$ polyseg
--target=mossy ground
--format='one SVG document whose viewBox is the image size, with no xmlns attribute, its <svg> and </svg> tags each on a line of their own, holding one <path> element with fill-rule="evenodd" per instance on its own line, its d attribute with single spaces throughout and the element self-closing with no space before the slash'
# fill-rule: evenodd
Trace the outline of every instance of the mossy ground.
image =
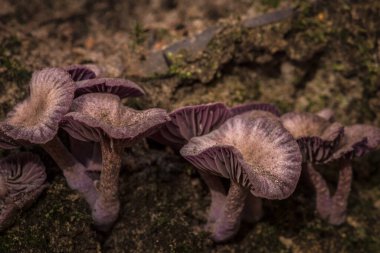
<svg viewBox="0 0 380 253">
<path fill-rule="evenodd" d="M 130 99 L 125 102 L 137 108 L 159 106 L 170 110 L 185 105 L 220 101 L 232 105 L 255 100 L 274 103 L 284 112 L 291 110 L 316 111 L 329 106 L 336 111 L 336 118 L 346 124 L 365 122 L 380 126 L 379 49 L 380 5 L 376 2 L 342 0 L 327 4 L 299 4 L 299 12 L 295 17 L 273 25 L 249 30 L 239 26 L 238 21 L 248 16 L 289 5 L 288 1 L 219 1 L 205 5 L 203 1 L 194 1 L 191 6 L 181 2 L 166 0 L 137 3 L 130 1 L 56 1 L 50 2 L 32 0 L 28 1 L 1 1 L 0 21 L 6 25 L 0 25 L 0 119 L 18 101 L 27 95 L 27 83 L 32 71 L 43 67 L 92 62 L 100 64 L 110 76 L 131 76 L 143 86 L 147 93 L 146 98 Z M 226 244 L 215 245 L 202 230 L 210 200 L 207 189 L 194 169 L 172 150 L 144 141 L 126 152 L 125 166 L 120 179 L 122 210 L 120 218 L 111 233 L 106 235 L 94 233 L 86 204 L 67 187 L 61 174 L 48 157 L 39 149 L 31 149 L 42 155 L 48 169 L 50 186 L 37 203 L 21 215 L 15 225 L 0 236 L 0 252 L 380 252 L 380 170 L 376 169 L 380 163 L 380 152 L 375 153 L 354 164 L 354 181 L 349 202 L 347 223 L 338 227 L 330 226 L 315 216 L 312 191 L 301 183 L 292 198 L 282 201 L 265 201 L 265 215 L 261 221 L 255 224 L 244 223 L 236 239 Z M 185 52 L 190 58 L 178 57 L 165 75 L 146 78 L 139 70 L 145 56 L 152 50 L 159 50 L 165 45 L 218 23 L 226 27 L 211 42 L 204 53 L 195 55 Z M 332 186 L 337 174 L 325 170 Z M 0 155 L 6 155 L 10 151 L 1 151 Z"/>
</svg>

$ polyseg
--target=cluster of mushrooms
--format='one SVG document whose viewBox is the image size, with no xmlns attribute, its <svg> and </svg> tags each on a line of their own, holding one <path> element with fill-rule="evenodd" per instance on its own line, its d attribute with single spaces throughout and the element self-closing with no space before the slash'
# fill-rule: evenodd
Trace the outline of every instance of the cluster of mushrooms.
<svg viewBox="0 0 380 253">
<path fill-rule="evenodd" d="M 215 103 L 184 107 L 169 113 L 162 109 L 155 108 L 139 111 L 123 105 L 122 98 L 145 95 L 143 89 L 129 80 L 103 77 L 99 68 L 94 65 L 75 65 L 62 68 L 48 68 L 34 73 L 30 82 L 30 96 L 14 108 L 0 124 L 0 147 L 6 149 L 17 148 L 21 146 L 39 145 L 51 156 L 62 171 L 69 187 L 79 193 L 89 205 L 96 229 L 107 232 L 118 218 L 120 207 L 118 183 L 122 157 L 125 149 L 146 136 L 176 150 L 196 168 L 210 190 L 211 204 L 205 229 L 210 232 L 213 241 L 222 242 L 233 237 L 238 231 L 241 220 L 256 221 L 262 217 L 262 199 L 286 199 L 294 192 L 302 171 L 316 191 L 316 209 L 319 216 L 332 224 L 338 225 L 344 222 L 352 178 L 351 160 L 379 147 L 380 143 L 380 129 L 369 125 L 344 126 L 334 121 L 332 111 L 326 109 L 316 114 L 291 112 L 281 115 L 275 106 L 269 104 L 251 103 L 230 108 L 221 103 Z M 10 226 L 19 213 L 33 203 L 47 186 L 45 167 L 36 155 L 25 152 L 12 155 L 0 161 L 0 231 Z M 331 163 L 339 163 L 339 177 L 336 191 L 331 195 L 326 181 L 316 166 Z M 61 129 L 68 134 L 63 135 Z"/>
</svg>

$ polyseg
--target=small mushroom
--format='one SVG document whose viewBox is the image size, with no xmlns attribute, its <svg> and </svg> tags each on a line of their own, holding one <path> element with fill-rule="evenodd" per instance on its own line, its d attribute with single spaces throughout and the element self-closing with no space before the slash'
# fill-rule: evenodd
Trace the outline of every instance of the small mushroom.
<svg viewBox="0 0 380 253">
<path fill-rule="evenodd" d="M 336 191 L 330 200 L 330 203 L 323 202 L 318 205 L 320 210 L 323 210 L 325 215 L 327 209 L 329 211 L 327 217 L 330 223 L 334 225 L 339 225 L 345 222 L 347 206 L 347 202 L 351 188 L 352 176 L 352 168 L 351 161 L 356 158 L 361 157 L 371 151 L 378 149 L 380 146 L 380 128 L 368 125 L 358 124 L 355 125 L 344 127 L 344 135 L 339 144 L 338 148 L 327 162 L 332 162 L 337 161 L 340 167 L 339 174 L 339 179 Z M 318 191 L 323 191 L 329 193 L 327 186 L 318 188 Z"/>
<path fill-rule="evenodd" d="M 29 207 L 38 197 L 46 187 L 45 180 L 46 182 L 46 177 L 45 168 L 38 157 L 30 153 L 20 153 L 18 154 L 9 156 L 6 158 L 0 161 L 0 231 L 1 231 L 10 226 L 19 213 Z"/>
<path fill-rule="evenodd" d="M 161 109 L 150 109 L 143 111 L 138 111 L 122 105 L 119 97 L 113 94 L 99 93 L 90 93 L 79 97 L 74 100 L 70 112 L 65 115 L 61 123 L 63 129 L 69 133 L 72 137 L 84 141 L 91 141 L 100 143 L 102 154 L 102 168 L 99 182 L 97 184 L 97 189 L 99 193 L 99 197 L 93 206 L 92 213 L 95 223 L 99 229 L 107 230 L 116 221 L 120 206 L 118 195 L 118 184 L 121 159 L 124 149 L 144 137 L 151 134 L 159 129 L 165 122 L 169 120 L 167 113 Z"/>
<path fill-rule="evenodd" d="M 281 117 L 284 125 L 292 134 L 297 140 L 303 156 L 304 167 L 316 193 L 316 209 L 319 216 L 334 225 L 339 225 L 344 222 L 346 216 L 347 200 L 350 192 L 352 177 L 352 170 L 350 160 L 355 157 L 359 157 L 371 150 L 375 149 L 380 142 L 380 136 L 378 128 L 365 125 L 356 125 L 343 128 L 341 124 L 332 122 L 334 114 L 331 110 L 326 109 L 321 111 L 316 115 L 309 113 L 290 113 L 286 114 Z M 324 177 L 313 167 L 317 164 L 327 164 L 335 161 L 340 165 L 337 189 L 332 197 Z"/>
<path fill-rule="evenodd" d="M 231 179 L 231 185 L 224 206 L 219 207 L 222 211 L 216 221 L 212 226 L 212 238 L 217 242 L 228 240 L 235 235 L 238 230 L 242 213 L 248 193 L 261 198 L 274 199 L 285 199 L 294 191 L 300 175 L 302 157 L 297 143 L 289 133 L 278 121 L 268 118 L 258 118 L 254 120 L 249 120 L 239 115 L 228 120 L 221 126 L 208 134 L 198 137 L 193 137 L 180 151 L 181 155 L 199 169 L 205 173 Z"/>
</svg>

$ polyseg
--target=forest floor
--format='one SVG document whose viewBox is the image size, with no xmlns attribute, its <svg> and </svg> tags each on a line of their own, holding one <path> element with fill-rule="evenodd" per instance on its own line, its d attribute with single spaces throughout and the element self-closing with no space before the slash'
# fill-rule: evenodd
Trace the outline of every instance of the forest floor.
<svg viewBox="0 0 380 253">
<path fill-rule="evenodd" d="M 141 85 L 147 93 L 145 97 L 125 100 L 126 104 L 136 108 L 162 107 L 169 111 L 185 105 L 213 102 L 223 102 L 230 105 L 253 101 L 274 103 L 283 113 L 291 110 L 315 112 L 327 107 L 335 109 L 337 120 L 345 124 L 368 123 L 380 127 L 380 1 L 334 1 L 226 0 L 204 1 L 149 0 L 139 1 L 72 0 L 62 1 L 34 0 L 0 0 L 0 119 L 28 94 L 28 82 L 33 71 L 46 67 L 85 63 L 94 63 L 100 66 L 108 76 L 129 78 Z M 264 201 L 265 216 L 255 224 L 244 223 L 236 239 L 224 244 L 214 244 L 203 230 L 210 198 L 207 188 L 194 168 L 171 149 L 146 140 L 126 150 L 120 184 L 122 208 L 119 220 L 110 233 L 101 235 L 93 230 L 88 208 L 82 198 L 67 187 L 63 177 L 50 158 L 39 148 L 28 148 L 41 156 L 48 170 L 49 188 L 31 208 L 23 213 L 12 227 L 0 235 L 0 252 L 257 252 L 380 252 L 380 152 L 376 152 L 354 163 L 354 180 L 348 206 L 347 222 L 340 226 L 329 225 L 315 215 L 314 192 L 301 182 L 293 195 L 288 199 L 280 201 Z M 337 171 L 333 168 L 320 168 L 333 188 L 336 182 Z M 253 18 L 278 10 L 275 14 L 265 16 L 261 21 Z M 0 157 L 16 151 L 1 151 Z M 202 32 L 204 37 L 196 36 Z"/>
</svg>

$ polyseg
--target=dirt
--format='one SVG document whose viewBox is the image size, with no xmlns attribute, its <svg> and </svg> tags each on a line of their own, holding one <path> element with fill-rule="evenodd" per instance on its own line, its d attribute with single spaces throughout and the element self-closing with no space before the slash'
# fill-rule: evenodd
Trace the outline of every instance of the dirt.
<svg viewBox="0 0 380 253">
<path fill-rule="evenodd" d="M 59 1 L 22 0 L 18 1 L 0 0 L 0 120 L 19 101 L 27 96 L 28 81 L 33 71 L 45 67 L 84 63 L 97 63 L 109 76 L 130 78 L 140 84 L 148 94 L 143 98 L 129 99 L 125 103 L 138 109 L 156 106 L 170 110 L 185 105 L 219 101 L 231 105 L 252 101 L 270 102 L 278 106 L 282 112 L 293 110 L 315 112 L 326 107 L 334 108 L 337 119 L 345 124 L 368 123 L 380 127 L 380 49 L 379 45 L 380 23 L 380 3 L 373 1 L 289 1 L 267 0 L 256 1 L 244 0 L 233 1 L 219 0 L 212 2 L 164 0 L 126 1 L 77 0 Z M 215 245 L 203 230 L 210 198 L 207 188 L 194 168 L 173 151 L 150 141 L 144 141 L 126 151 L 120 183 L 122 210 L 118 222 L 109 234 L 100 234 L 93 230 L 88 208 L 83 200 L 66 186 L 64 178 L 49 157 L 38 148 L 27 148 L 41 155 L 48 169 L 50 186 L 36 204 L 21 215 L 13 227 L 0 235 L 0 252 L 380 252 L 380 172 L 377 168 L 380 162 L 380 152 L 373 153 L 354 163 L 354 181 L 349 201 L 347 222 L 339 227 L 332 226 L 321 220 L 314 213 L 314 196 L 311 190 L 301 183 L 292 197 L 284 201 L 264 201 L 265 216 L 255 224 L 243 223 L 240 232 L 232 242 Z M 221 27 L 202 50 L 181 50 L 169 56 L 169 65 L 161 66 L 146 63 L 150 56 L 183 39 L 190 38 L 212 26 Z M 254 28 L 245 28 L 242 24 L 245 19 L 297 5 L 296 14 L 279 22 Z M 336 181 L 336 169 L 327 169 L 323 171 L 333 186 Z M 0 151 L 0 156 L 6 156 L 10 151 Z"/>
</svg>

